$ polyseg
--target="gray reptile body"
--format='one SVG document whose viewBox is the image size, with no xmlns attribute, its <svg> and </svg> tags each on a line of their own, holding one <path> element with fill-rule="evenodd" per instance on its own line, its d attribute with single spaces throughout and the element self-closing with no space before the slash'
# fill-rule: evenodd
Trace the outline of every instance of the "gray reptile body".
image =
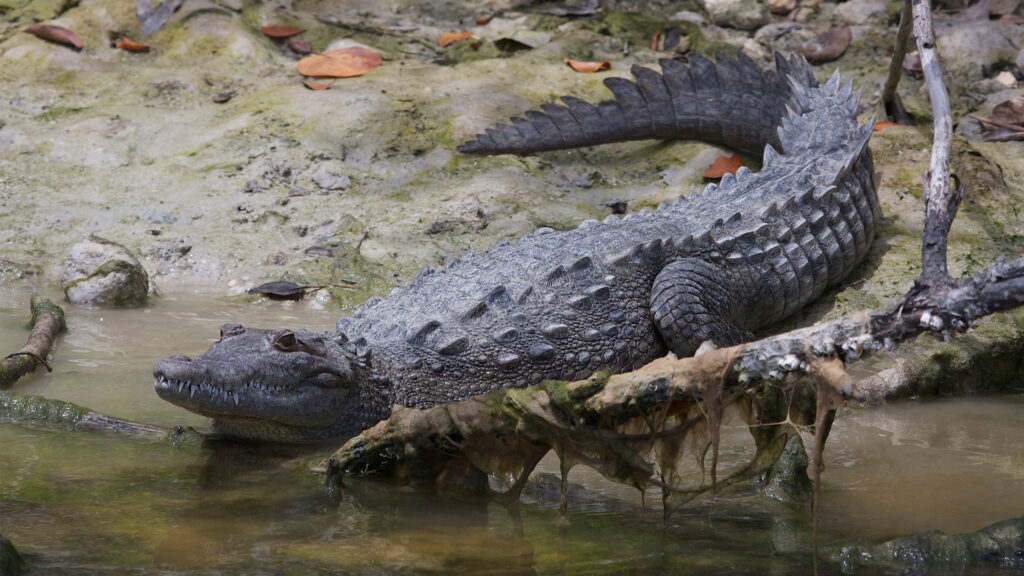
<svg viewBox="0 0 1024 576">
<path fill-rule="evenodd" d="M 868 141 L 873 126 L 856 121 L 858 97 L 836 76 L 819 88 L 804 60 L 776 57 L 776 71 L 764 71 L 750 60 L 719 57 L 716 62 L 692 55 L 689 65 L 664 60 L 662 73 L 634 67 L 635 83 L 622 79 L 606 80 L 616 99 L 594 106 L 570 97 L 480 135 L 459 149 L 471 153 L 528 152 L 643 138 L 691 138 L 764 153 L 762 171 L 745 170 L 658 209 L 585 223 L 564 233 L 543 228 L 519 240 L 453 260 L 442 270 L 422 269 L 413 281 L 371 301 L 338 322 L 336 333 L 224 327 L 221 340 L 199 358 L 171 357 L 154 367 L 157 392 L 166 399 L 213 418 L 217 429 L 227 434 L 289 440 L 313 440 L 353 433 L 387 417 L 393 404 L 424 408 L 500 388 L 529 386 L 545 379 L 582 379 L 603 368 L 619 372 L 635 369 L 670 350 L 688 356 L 706 339 L 726 346 L 752 338 L 752 331 L 790 315 L 848 275 L 868 251 L 879 213 Z"/>
</svg>

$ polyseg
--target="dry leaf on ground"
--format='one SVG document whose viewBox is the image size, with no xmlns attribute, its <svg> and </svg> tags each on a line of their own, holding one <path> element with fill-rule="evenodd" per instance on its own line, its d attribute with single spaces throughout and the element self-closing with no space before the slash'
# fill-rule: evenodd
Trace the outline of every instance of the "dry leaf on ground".
<svg viewBox="0 0 1024 576">
<path fill-rule="evenodd" d="M 737 154 L 723 154 L 718 157 L 707 170 L 702 177 L 709 179 L 716 179 L 721 177 L 728 173 L 733 174 L 740 168 L 746 165 Z"/>
<path fill-rule="evenodd" d="M 77 34 L 66 28 L 60 26 L 45 24 L 34 24 L 27 27 L 24 31 L 45 40 L 61 44 L 80 50 L 83 48 L 83 42 Z"/>
<path fill-rule="evenodd" d="M 979 121 L 987 131 L 982 140 L 989 141 L 1017 141 L 1024 140 L 1024 96 L 1018 96 L 1009 99 L 995 106 L 990 116 L 986 118 L 972 114 L 971 117 Z"/>
<path fill-rule="evenodd" d="M 591 73 L 604 70 L 608 70 L 611 66 L 610 62 L 592 62 L 580 61 L 568 59 L 564 59 L 564 62 L 573 69 L 578 72 L 585 73 Z"/>
<path fill-rule="evenodd" d="M 895 122 L 877 122 L 874 126 L 874 131 L 880 131 L 890 127 L 899 126 L 899 124 Z"/>
<path fill-rule="evenodd" d="M 852 40 L 852 34 L 848 25 L 833 27 L 809 41 L 803 43 L 795 47 L 794 51 L 804 56 L 812 64 L 826 63 L 838 59 L 848 48 Z"/>
<path fill-rule="evenodd" d="M 150 47 L 136 42 L 127 37 L 120 37 L 116 43 L 115 47 L 122 50 L 130 52 L 142 53 L 146 53 L 150 51 Z"/>
<path fill-rule="evenodd" d="M 361 47 L 351 47 L 309 56 L 299 61 L 298 66 L 299 73 L 305 76 L 325 78 L 336 77 L 341 78 L 359 76 L 381 65 L 382 61 L 381 57 L 371 50 Z"/>
<path fill-rule="evenodd" d="M 474 37 L 471 32 L 466 31 L 464 32 L 454 32 L 442 34 L 438 39 L 437 44 L 441 47 L 445 47 L 456 42 Z"/>
<path fill-rule="evenodd" d="M 265 36 L 276 39 L 285 39 L 305 32 L 305 29 L 295 27 L 281 26 L 265 26 L 260 28 L 260 32 L 264 34 Z"/>
<path fill-rule="evenodd" d="M 312 81 L 302 81 L 303 85 L 307 88 L 311 90 L 318 91 L 330 89 L 330 85 L 328 84 Z"/>
</svg>

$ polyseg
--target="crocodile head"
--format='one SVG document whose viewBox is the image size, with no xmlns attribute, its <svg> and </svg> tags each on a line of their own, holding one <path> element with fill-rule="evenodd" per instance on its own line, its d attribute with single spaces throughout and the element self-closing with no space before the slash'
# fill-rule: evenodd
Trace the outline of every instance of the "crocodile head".
<svg viewBox="0 0 1024 576">
<path fill-rule="evenodd" d="M 215 432 L 227 436 L 267 440 L 307 442 L 338 438 L 354 434 L 387 416 L 386 390 L 369 387 L 373 380 L 359 377 L 364 368 L 356 356 L 344 348 L 332 332 L 316 333 L 305 331 L 249 329 L 237 324 L 228 324 L 221 327 L 221 338 L 212 344 L 207 352 L 197 357 L 173 356 L 160 361 L 154 368 L 155 390 L 161 398 L 212 419 Z"/>
</svg>

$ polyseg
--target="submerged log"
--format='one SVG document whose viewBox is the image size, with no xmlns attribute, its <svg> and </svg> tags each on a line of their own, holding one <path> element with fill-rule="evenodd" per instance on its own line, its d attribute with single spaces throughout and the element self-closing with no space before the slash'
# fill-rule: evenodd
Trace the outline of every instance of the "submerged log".
<svg viewBox="0 0 1024 576">
<path fill-rule="evenodd" d="M 32 372 L 41 365 L 51 372 L 50 366 L 46 361 L 58 334 L 66 329 L 63 308 L 44 298 L 33 296 L 31 300 L 32 328 L 26 343 L 21 349 L 0 359 L 0 389 L 8 388 L 21 377 Z"/>
</svg>

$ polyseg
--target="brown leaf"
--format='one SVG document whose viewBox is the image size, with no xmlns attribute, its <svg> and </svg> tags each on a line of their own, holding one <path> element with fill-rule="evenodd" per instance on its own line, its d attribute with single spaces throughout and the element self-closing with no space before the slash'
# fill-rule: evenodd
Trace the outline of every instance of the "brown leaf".
<svg viewBox="0 0 1024 576">
<path fill-rule="evenodd" d="M 899 126 L 900 124 L 893 122 L 877 122 L 874 126 L 873 130 L 877 132 L 885 129 L 890 127 Z"/>
<path fill-rule="evenodd" d="M 127 37 L 120 37 L 115 45 L 116 48 L 131 52 L 142 53 L 146 53 L 150 51 L 150 47 L 136 42 Z"/>
<path fill-rule="evenodd" d="M 564 62 L 577 72 L 586 73 L 593 73 L 599 71 L 608 70 L 611 66 L 610 62 L 592 62 L 580 61 L 568 59 L 564 59 Z"/>
<path fill-rule="evenodd" d="M 299 61 L 298 66 L 299 73 L 305 76 L 326 78 L 333 77 L 350 77 L 359 76 L 381 65 L 382 61 L 381 57 L 371 50 L 361 47 L 351 47 L 309 56 Z"/>
<path fill-rule="evenodd" d="M 650 43 L 650 51 L 663 51 L 683 53 L 687 52 L 690 47 L 690 39 L 686 30 L 678 27 L 671 27 L 664 30 L 658 29 L 652 37 Z"/>
<path fill-rule="evenodd" d="M 852 34 L 849 26 L 844 25 L 831 28 L 813 39 L 795 47 L 794 51 L 804 56 L 810 63 L 815 64 L 830 62 L 839 58 L 849 46 L 852 40 Z"/>
<path fill-rule="evenodd" d="M 715 179 L 720 178 L 727 173 L 733 174 L 741 167 L 746 166 L 739 156 L 734 154 L 723 154 L 718 157 L 707 170 L 702 177 L 709 179 Z"/>
<path fill-rule="evenodd" d="M 453 43 L 474 37 L 472 33 L 467 31 L 462 32 L 455 32 L 443 34 L 438 38 L 437 42 L 440 47 L 445 47 Z"/>
<path fill-rule="evenodd" d="M 45 40 L 65 45 L 80 51 L 83 47 L 83 43 L 79 36 L 70 30 L 60 26 L 45 24 L 34 24 L 27 27 L 24 31 Z"/>
<path fill-rule="evenodd" d="M 1019 127 L 1024 131 L 1024 96 L 1018 96 L 1000 103 L 995 106 L 991 115 L 991 119 L 999 123 L 1012 126 Z"/>
<path fill-rule="evenodd" d="M 478 26 L 483 26 L 489 23 L 493 18 L 495 14 L 489 14 L 484 16 L 477 19 L 475 24 Z"/>
<path fill-rule="evenodd" d="M 303 85 L 307 88 L 311 90 L 317 91 L 326 90 L 330 88 L 329 84 L 322 83 L 311 81 L 302 81 Z"/>
<path fill-rule="evenodd" d="M 235 91 L 229 91 L 215 95 L 212 99 L 214 103 L 225 103 L 231 100 L 235 95 Z"/>
<path fill-rule="evenodd" d="M 305 29 L 285 26 L 265 26 L 260 28 L 260 32 L 269 38 L 280 39 L 290 38 L 291 37 L 305 32 Z"/>
</svg>

